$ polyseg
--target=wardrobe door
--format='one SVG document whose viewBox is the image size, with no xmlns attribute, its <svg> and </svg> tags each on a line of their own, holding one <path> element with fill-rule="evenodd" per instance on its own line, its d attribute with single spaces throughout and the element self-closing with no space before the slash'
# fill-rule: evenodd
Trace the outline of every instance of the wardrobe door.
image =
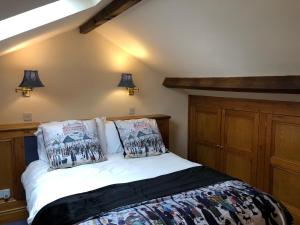
<svg viewBox="0 0 300 225">
<path fill-rule="evenodd" d="M 300 117 L 272 115 L 268 115 L 267 120 L 267 140 L 266 144 L 267 154 L 265 166 L 266 176 L 265 178 L 267 190 L 286 204 L 294 216 L 296 221 L 295 224 L 300 224 Z"/>
<path fill-rule="evenodd" d="M 256 185 L 257 161 L 258 138 L 259 126 L 259 113 L 239 110 L 227 109 L 223 110 L 222 135 L 222 143 L 221 147 L 222 157 L 222 170 L 229 175 L 240 179 L 252 185 Z"/>
<path fill-rule="evenodd" d="M 190 119 L 189 123 L 190 131 L 189 129 L 190 139 L 189 148 L 190 156 L 189 154 L 190 159 L 201 164 L 220 170 L 220 147 L 221 127 L 221 109 L 219 108 L 200 105 L 193 105 L 190 109 Z"/>
</svg>

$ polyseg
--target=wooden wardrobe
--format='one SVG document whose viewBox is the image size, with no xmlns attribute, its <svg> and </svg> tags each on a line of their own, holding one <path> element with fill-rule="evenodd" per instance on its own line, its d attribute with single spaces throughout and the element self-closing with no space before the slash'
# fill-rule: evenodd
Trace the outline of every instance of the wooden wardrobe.
<svg viewBox="0 0 300 225">
<path fill-rule="evenodd" d="M 283 202 L 289 209 L 297 222 L 294 224 L 300 224 L 300 103 L 226 98 L 209 97 L 199 96 L 189 96 L 189 149 L 188 156 L 190 160 L 207 165 L 244 181 L 262 190 L 272 194 Z"/>
</svg>

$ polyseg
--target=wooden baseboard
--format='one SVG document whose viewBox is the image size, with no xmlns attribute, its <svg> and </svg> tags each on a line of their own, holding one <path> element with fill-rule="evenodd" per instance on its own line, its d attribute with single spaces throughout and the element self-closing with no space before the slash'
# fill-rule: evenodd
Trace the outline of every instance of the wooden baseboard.
<svg viewBox="0 0 300 225">
<path fill-rule="evenodd" d="M 28 213 L 26 207 L 26 202 L 24 201 L 12 201 L 6 203 L 4 202 L 0 204 L 0 224 L 3 224 L 19 220 L 23 220 L 27 219 L 28 215 Z"/>
</svg>

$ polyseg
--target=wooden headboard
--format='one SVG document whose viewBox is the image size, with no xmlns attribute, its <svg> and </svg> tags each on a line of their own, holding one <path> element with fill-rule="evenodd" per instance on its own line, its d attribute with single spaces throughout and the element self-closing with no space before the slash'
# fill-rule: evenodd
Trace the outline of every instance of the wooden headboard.
<svg viewBox="0 0 300 225">
<path fill-rule="evenodd" d="M 28 123 L 12 124 L 0 125 L 0 189 L 10 189 L 11 193 L 11 197 L 8 201 L 0 200 L 0 224 L 15 220 L 22 219 L 27 217 L 25 196 L 21 181 L 21 175 L 29 162 L 26 162 L 27 149 L 25 148 L 27 140 L 36 142 L 36 138 L 32 138 L 40 123 L 36 122 L 32 123 Z M 158 115 L 129 116 L 117 117 L 108 117 L 107 120 L 123 120 L 143 118 L 149 118 L 156 119 L 159 128 L 166 147 L 169 148 L 169 122 L 170 116 L 158 114 Z M 33 153 L 31 148 L 30 150 L 29 154 Z"/>
</svg>

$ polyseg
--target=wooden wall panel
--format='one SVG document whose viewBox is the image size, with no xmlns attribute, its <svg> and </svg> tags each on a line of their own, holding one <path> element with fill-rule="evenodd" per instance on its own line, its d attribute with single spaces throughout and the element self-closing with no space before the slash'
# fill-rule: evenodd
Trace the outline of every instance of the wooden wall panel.
<svg viewBox="0 0 300 225">
<path fill-rule="evenodd" d="M 22 137 L 16 137 L 18 138 L 2 139 L 0 137 L 0 156 L 1 154 L 0 161 L 0 189 L 10 189 L 11 193 L 11 198 L 15 200 L 24 200 L 25 197 L 20 179 L 22 172 L 24 171 L 25 165 L 24 149 L 23 142 L 24 142 Z"/>
<path fill-rule="evenodd" d="M 13 171 L 13 164 L 12 166 L 13 158 L 13 140 L 11 139 L 4 139 L 0 140 L 0 155 L 1 153 L 0 162 L 0 189 L 12 188 L 13 184 L 13 175 L 11 171 Z"/>
<path fill-rule="evenodd" d="M 294 215 L 296 218 L 300 218 L 300 149 L 300 117 L 284 115 L 277 115 L 269 114 L 267 118 L 267 139 L 266 146 L 267 152 L 266 159 L 266 174 L 265 178 L 270 182 L 265 182 L 266 188 L 270 193 L 284 202 L 291 208 L 293 208 Z"/>
<path fill-rule="evenodd" d="M 20 180 L 21 174 L 24 170 L 25 166 L 24 152 L 23 147 L 23 137 L 12 138 L 13 135 L 9 132 L 4 132 L 2 137 L 2 133 L 0 131 L 0 189 L 10 189 L 11 193 L 11 197 L 8 201 L 0 200 L 0 224 L 18 219 L 26 218 L 27 214 L 26 210 L 25 197 L 21 182 Z M 20 134 L 17 132 L 17 136 Z"/>
<path fill-rule="evenodd" d="M 256 112 L 229 109 L 225 109 L 223 112 L 223 129 L 222 136 L 223 134 L 222 151 L 223 171 L 230 175 L 231 175 L 251 184 L 252 185 L 256 185 L 257 163 L 258 138 L 259 124 L 259 114 Z"/>
<path fill-rule="evenodd" d="M 291 124 L 284 122 L 278 122 L 277 124 L 276 122 L 274 134 L 275 135 L 274 140 L 275 141 L 274 146 L 274 156 L 276 156 L 283 159 L 297 161 L 295 162 L 300 162 L 300 123 L 299 125 L 295 124 Z"/>
<path fill-rule="evenodd" d="M 192 136 L 190 142 L 189 141 L 190 148 L 193 148 L 189 157 L 192 160 L 202 164 L 207 165 L 215 169 L 220 170 L 221 166 L 219 162 L 221 157 L 219 149 L 221 140 L 221 135 L 220 131 L 221 125 L 221 109 L 217 108 L 206 107 L 202 107 L 199 105 L 197 105 L 192 109 L 193 113 L 193 120 L 190 120 L 190 124 L 191 130 L 189 131 Z"/>
<path fill-rule="evenodd" d="M 300 209 L 300 181 L 299 183 L 300 178 L 300 174 L 291 173 L 291 172 L 283 170 L 278 168 L 274 168 L 272 172 L 273 172 L 273 181 L 271 185 L 272 185 L 272 194 L 276 197 L 280 199 L 284 202 L 290 205 Z"/>
<path fill-rule="evenodd" d="M 257 132 L 257 126 L 255 130 L 254 126 L 254 122 L 251 113 L 238 111 L 228 110 L 226 110 L 225 119 L 225 129 L 226 135 L 225 139 L 227 147 L 233 149 L 237 149 L 240 151 L 252 152 L 252 148 L 253 138 L 254 132 Z"/>
<path fill-rule="evenodd" d="M 225 170 L 224 171 L 229 175 L 240 179 L 248 183 L 252 183 L 252 175 L 251 171 L 252 165 L 251 161 L 250 161 L 246 158 L 240 157 L 234 154 L 232 154 L 228 153 L 226 157 L 225 168 Z"/>
<path fill-rule="evenodd" d="M 25 160 L 24 141 L 24 137 L 16 137 L 15 139 L 14 137 L 13 156 L 14 157 L 13 164 L 14 167 L 13 172 L 13 198 L 17 200 L 25 200 L 25 193 L 21 181 L 20 183 L 20 178 L 25 168 Z"/>
<path fill-rule="evenodd" d="M 200 162 L 207 162 L 221 165 L 221 170 L 235 177 L 237 177 L 265 191 L 275 195 L 278 198 L 286 205 L 292 214 L 295 220 L 295 224 L 300 224 L 300 114 L 300 103 L 294 102 L 288 102 L 257 100 L 230 98 L 224 98 L 201 96 L 189 96 L 189 159 Z M 221 116 L 216 120 L 221 122 L 221 141 L 219 151 L 221 158 L 216 157 L 212 154 L 207 153 L 213 152 L 206 147 L 201 146 L 196 149 L 194 145 L 202 139 L 208 139 L 205 135 L 213 136 L 206 122 L 201 122 L 201 128 L 196 126 L 198 116 L 203 117 L 203 112 L 206 108 L 222 110 Z"/>
<path fill-rule="evenodd" d="M 219 114 L 218 110 L 208 110 L 202 109 L 204 110 L 197 109 L 197 118 L 195 122 L 196 123 L 197 135 L 197 139 L 202 142 L 213 144 L 218 144 L 220 139 L 220 130 L 218 121 L 219 119 Z"/>
<path fill-rule="evenodd" d="M 220 169 L 219 167 L 219 163 L 217 160 L 217 153 L 218 155 L 217 149 L 216 147 L 212 147 L 205 145 L 197 144 L 196 149 L 196 159 L 195 161 L 201 164 L 210 166 L 212 168 L 216 169 Z"/>
</svg>

